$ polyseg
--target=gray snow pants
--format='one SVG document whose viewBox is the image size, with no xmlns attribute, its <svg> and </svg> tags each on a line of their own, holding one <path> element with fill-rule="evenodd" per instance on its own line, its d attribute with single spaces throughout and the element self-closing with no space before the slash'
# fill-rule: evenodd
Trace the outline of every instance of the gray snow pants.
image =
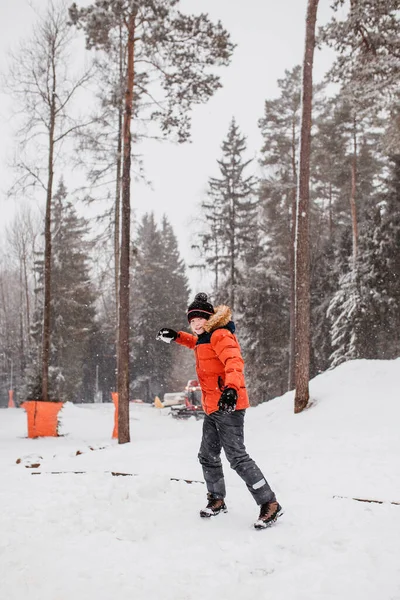
<svg viewBox="0 0 400 600">
<path fill-rule="evenodd" d="M 232 469 L 236 471 L 246 484 L 255 501 L 258 505 L 276 500 L 275 495 L 259 468 L 247 453 L 244 443 L 244 424 L 245 410 L 237 410 L 232 413 L 214 412 L 204 417 L 202 440 L 198 457 L 203 469 L 204 478 L 207 486 L 208 493 L 214 498 L 225 498 L 226 493 L 224 477 L 221 460 L 221 449 L 223 449 Z"/>
</svg>

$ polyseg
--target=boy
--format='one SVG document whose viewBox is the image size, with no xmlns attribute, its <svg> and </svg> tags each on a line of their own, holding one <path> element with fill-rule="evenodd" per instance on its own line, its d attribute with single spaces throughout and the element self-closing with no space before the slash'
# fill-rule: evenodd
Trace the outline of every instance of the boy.
<svg viewBox="0 0 400 600">
<path fill-rule="evenodd" d="M 193 334 L 164 328 L 158 332 L 157 339 L 169 343 L 173 341 L 194 350 L 196 359 L 196 371 L 202 391 L 202 402 L 205 415 L 201 445 L 198 457 L 201 464 L 208 492 L 208 505 L 200 511 L 200 517 L 207 518 L 228 511 L 225 502 L 226 490 L 220 455 L 223 448 L 230 465 L 244 481 L 260 509 L 258 520 L 254 524 L 255 529 L 263 529 L 272 525 L 282 513 L 282 509 L 269 485 L 257 465 L 247 454 L 244 444 L 244 421 L 245 411 L 249 404 L 244 377 L 244 364 L 229 307 L 222 305 L 214 308 L 205 293 L 198 293 L 188 308 L 187 317 Z"/>
</svg>

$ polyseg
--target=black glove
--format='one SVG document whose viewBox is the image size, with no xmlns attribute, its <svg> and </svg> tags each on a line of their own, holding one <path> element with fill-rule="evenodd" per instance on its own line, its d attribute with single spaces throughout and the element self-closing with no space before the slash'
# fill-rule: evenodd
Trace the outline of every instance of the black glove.
<svg viewBox="0 0 400 600">
<path fill-rule="evenodd" d="M 168 328 L 161 328 L 156 336 L 156 340 L 160 340 L 170 344 L 171 341 L 175 341 L 178 336 L 178 334 L 175 330 Z"/>
<path fill-rule="evenodd" d="M 225 388 L 221 395 L 218 403 L 219 411 L 231 413 L 231 412 L 235 411 L 238 395 L 236 390 L 232 388 Z"/>
</svg>

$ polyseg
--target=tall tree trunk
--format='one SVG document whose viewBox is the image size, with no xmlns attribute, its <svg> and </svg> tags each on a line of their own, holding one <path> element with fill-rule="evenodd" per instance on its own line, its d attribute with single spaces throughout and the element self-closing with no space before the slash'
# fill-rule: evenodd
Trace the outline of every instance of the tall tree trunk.
<svg viewBox="0 0 400 600">
<path fill-rule="evenodd" d="M 298 191 L 296 225 L 295 283 L 296 300 L 295 329 L 295 381 L 296 387 L 294 409 L 295 413 L 301 412 L 308 404 L 309 396 L 310 340 L 310 267 L 309 244 L 309 191 L 312 111 L 312 77 L 315 42 L 315 32 L 318 4 L 319 0 L 308 0 L 306 23 L 306 36 L 303 66 L 302 99 L 302 115 L 300 141 L 299 179 Z"/>
<path fill-rule="evenodd" d="M 114 265 L 115 287 L 115 294 L 116 324 L 115 331 L 116 338 L 115 342 L 117 363 L 116 368 L 118 374 L 118 350 L 119 328 L 118 322 L 119 320 L 119 274 L 120 268 L 121 218 L 121 178 L 122 156 L 122 139 L 123 117 L 123 111 L 122 98 L 120 98 L 118 109 L 118 133 L 117 152 L 116 175 L 115 205 L 114 218 Z M 120 27 L 120 54 L 119 58 L 120 76 L 120 90 L 122 90 L 123 80 L 123 59 L 122 32 Z"/>
<path fill-rule="evenodd" d="M 297 177 L 296 154 L 295 122 L 293 119 L 292 132 L 292 176 L 294 184 L 292 188 L 291 201 L 290 241 L 289 258 L 290 286 L 290 305 L 289 328 L 289 356 L 288 379 L 288 390 L 294 389 L 295 383 L 295 297 L 295 252 L 296 230 L 296 208 L 297 192 L 296 185 Z"/>
<path fill-rule="evenodd" d="M 127 68 L 123 133 L 123 161 L 122 184 L 121 229 L 121 246 L 120 261 L 119 306 L 118 343 L 118 440 L 120 444 L 130 442 L 129 417 L 129 323 L 130 251 L 130 195 L 131 143 L 131 127 L 133 100 L 134 78 L 134 41 L 136 11 L 132 10 L 128 22 Z"/>
<path fill-rule="evenodd" d="M 20 297 L 19 302 L 20 308 L 19 312 L 20 316 L 20 330 L 19 353 L 19 372 L 20 378 L 23 374 L 25 369 L 25 361 L 26 355 L 25 351 L 26 327 L 26 319 L 24 319 L 24 296 L 23 273 L 23 263 L 20 259 Z"/>
<path fill-rule="evenodd" d="M 235 284 L 236 286 L 235 277 L 235 244 L 236 226 L 235 228 L 236 220 L 235 202 L 236 201 L 232 200 L 232 229 L 230 242 L 231 262 L 230 268 L 231 274 L 230 272 L 231 284 L 231 293 L 230 304 L 233 312 L 235 308 Z"/>
<path fill-rule="evenodd" d="M 122 112 L 120 110 L 118 128 L 118 153 L 116 169 L 116 188 L 115 197 L 114 220 L 114 274 L 115 296 L 115 311 L 116 317 L 115 338 L 116 356 L 117 360 L 116 371 L 118 374 L 118 350 L 119 328 L 119 288 L 120 266 L 121 220 L 121 189 L 122 141 Z"/>
<path fill-rule="evenodd" d="M 28 283 L 27 264 L 26 252 L 24 248 L 23 263 L 23 272 L 25 300 L 26 320 L 26 334 L 27 346 L 30 347 L 30 307 L 29 288 Z"/>
<path fill-rule="evenodd" d="M 26 356 L 24 338 L 24 326 L 22 310 L 20 312 L 20 333 L 19 356 L 19 377 L 15 374 L 15 380 L 21 379 L 24 375 L 25 368 L 26 364 Z M 9 389 L 12 389 L 11 385 Z"/>
<path fill-rule="evenodd" d="M 215 293 L 218 293 L 219 283 L 219 255 L 218 238 L 216 234 L 214 232 L 214 238 L 215 264 L 214 273 L 215 289 Z"/>
<path fill-rule="evenodd" d="M 353 276 L 356 271 L 358 244 L 358 225 L 357 221 L 356 198 L 357 176 L 357 126 L 356 117 L 354 117 L 353 142 L 353 154 L 351 168 L 351 187 L 350 204 L 352 224 L 352 249 L 353 271 Z"/>
<path fill-rule="evenodd" d="M 50 334 L 51 282 L 51 253 L 52 249 L 51 230 L 51 207 L 54 171 L 54 137 L 56 113 L 56 96 L 55 92 L 56 84 L 56 79 L 55 70 L 53 66 L 53 87 L 50 110 L 49 146 L 48 163 L 48 175 L 45 220 L 45 238 L 44 261 L 44 295 L 43 318 L 42 351 L 42 400 L 48 400 L 49 396 L 49 384 Z"/>
<path fill-rule="evenodd" d="M 329 202 L 328 206 L 329 216 L 329 239 L 330 245 L 332 244 L 333 240 L 333 213 L 332 206 L 333 208 L 332 195 L 333 197 L 332 190 L 332 183 L 330 180 L 329 185 Z"/>
</svg>

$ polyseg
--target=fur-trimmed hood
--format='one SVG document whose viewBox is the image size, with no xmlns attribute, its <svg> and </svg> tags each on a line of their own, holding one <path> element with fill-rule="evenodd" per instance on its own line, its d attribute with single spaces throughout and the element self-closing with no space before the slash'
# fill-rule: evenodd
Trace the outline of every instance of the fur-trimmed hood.
<svg viewBox="0 0 400 600">
<path fill-rule="evenodd" d="M 220 327 L 224 327 L 231 321 L 232 317 L 232 311 L 228 306 L 224 305 L 220 305 L 214 308 L 214 313 L 204 324 L 204 330 L 209 333 Z"/>
</svg>

